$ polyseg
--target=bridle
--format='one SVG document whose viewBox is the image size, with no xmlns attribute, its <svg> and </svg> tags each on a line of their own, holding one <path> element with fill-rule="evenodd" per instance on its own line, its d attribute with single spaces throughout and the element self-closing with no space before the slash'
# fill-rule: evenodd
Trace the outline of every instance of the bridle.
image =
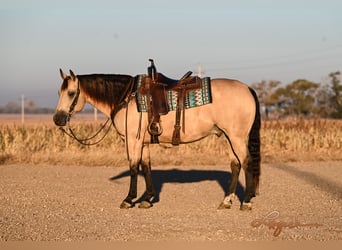
<svg viewBox="0 0 342 250">
<path fill-rule="evenodd" d="M 81 144 L 84 145 L 88 146 L 95 145 L 101 142 L 105 137 L 108 133 L 111 127 L 112 122 L 107 129 L 104 134 L 98 141 L 94 142 L 89 142 L 90 140 L 95 138 L 107 125 L 110 119 L 112 118 L 108 118 L 107 120 L 101 127 L 94 135 L 87 138 L 80 138 L 76 136 L 71 126 L 70 125 L 70 119 L 72 114 L 79 99 L 80 91 L 80 82 L 78 78 L 77 79 L 77 89 L 74 97 L 69 109 L 67 116 L 67 122 L 66 127 L 68 128 L 69 132 L 68 132 L 62 127 L 59 128 L 60 130 L 70 137 L 74 139 Z M 67 77 L 66 80 L 70 80 L 70 77 Z"/>
<path fill-rule="evenodd" d="M 72 102 L 70 106 L 69 111 L 67 115 L 67 126 L 70 132 L 68 132 L 62 127 L 60 127 L 60 130 L 70 137 L 74 139 L 78 142 L 83 145 L 89 146 L 98 144 L 105 138 L 109 131 L 112 125 L 116 128 L 114 121 L 115 116 L 119 110 L 126 107 L 126 111 L 125 120 L 126 118 L 125 127 L 125 143 L 126 149 L 127 159 L 130 160 L 129 149 L 128 151 L 127 130 L 128 130 L 127 126 L 128 108 L 127 109 L 128 104 L 135 95 L 134 90 L 134 78 L 131 79 L 121 99 L 111 113 L 111 115 L 97 132 L 93 136 L 86 138 L 80 138 L 76 136 L 73 130 L 70 125 L 70 121 L 71 115 L 74 110 L 79 98 L 80 92 L 80 81 L 77 77 L 78 82 L 77 83 L 77 88 L 76 93 Z M 98 141 L 94 142 L 89 142 L 90 140 L 95 138 L 108 124 L 109 120 L 112 121 L 108 127 L 104 134 Z M 141 123 L 142 116 L 140 111 L 139 126 L 137 134 L 137 137 L 140 137 Z"/>
<path fill-rule="evenodd" d="M 71 117 L 72 112 L 74 111 L 75 107 L 77 104 L 79 98 L 80 92 L 80 82 L 78 78 L 77 79 L 77 89 L 75 95 L 71 104 L 69 108 L 69 110 L 67 116 L 67 121 L 68 125 Z M 71 77 L 67 77 L 66 80 L 69 80 L 70 78 Z"/>
</svg>

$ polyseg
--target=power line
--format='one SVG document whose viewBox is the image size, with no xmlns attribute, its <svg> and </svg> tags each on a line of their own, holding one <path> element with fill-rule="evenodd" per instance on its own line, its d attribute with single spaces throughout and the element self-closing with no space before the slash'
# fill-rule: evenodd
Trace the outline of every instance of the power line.
<svg viewBox="0 0 342 250">
<path fill-rule="evenodd" d="M 322 64 L 322 60 L 329 59 L 333 56 L 337 58 L 339 56 L 335 54 L 331 55 L 327 54 L 328 55 L 310 55 L 306 56 L 306 58 L 303 57 L 299 58 L 295 58 L 283 57 L 275 58 L 272 60 L 267 61 L 263 60 L 258 60 L 258 62 L 260 62 L 255 64 L 250 62 L 250 60 L 247 61 L 250 63 L 246 64 L 242 63 L 238 66 L 235 66 L 240 63 L 234 62 L 220 63 L 216 63 L 216 65 L 222 64 L 220 65 L 225 65 L 226 66 L 218 67 L 210 67 L 210 64 L 204 64 L 209 66 L 206 67 L 208 71 L 212 72 L 213 71 L 239 70 L 252 69 L 259 69 L 272 67 L 276 67 L 286 65 L 294 65 L 308 63 L 312 63 L 316 61 L 320 61 Z M 231 67 L 228 65 L 231 65 L 233 64 L 235 65 Z M 283 58 L 287 58 L 284 61 Z"/>
<path fill-rule="evenodd" d="M 206 67 L 208 71 L 214 71 L 237 70 L 241 70 L 259 68 L 264 68 L 294 64 L 299 64 L 307 63 L 320 60 L 324 60 L 333 58 L 337 58 L 342 55 L 342 44 L 322 49 L 312 49 L 304 51 L 301 53 L 290 53 L 285 55 L 275 56 L 263 58 L 251 58 L 240 60 L 235 57 L 231 57 L 232 59 L 231 61 L 211 62 L 202 62 Z M 235 65 L 232 67 L 230 67 L 231 64 Z"/>
</svg>

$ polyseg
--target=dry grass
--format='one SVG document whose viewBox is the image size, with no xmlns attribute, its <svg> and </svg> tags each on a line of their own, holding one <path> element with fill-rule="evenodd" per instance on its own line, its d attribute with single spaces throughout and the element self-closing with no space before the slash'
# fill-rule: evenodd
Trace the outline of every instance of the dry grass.
<svg viewBox="0 0 342 250">
<path fill-rule="evenodd" d="M 277 121 L 268 121 L 263 123 L 261 134 L 262 145 L 261 145 L 263 160 L 267 162 L 282 161 L 317 161 L 342 160 L 342 120 L 334 120 L 316 119 L 314 120 L 299 120 Z"/>
<path fill-rule="evenodd" d="M 124 144 L 113 129 L 101 144 L 94 146 L 83 146 L 65 135 L 50 122 L 28 122 L 23 125 L 16 122 L 4 122 L 3 118 L 0 124 L 0 164 L 21 163 L 59 165 L 113 166 L 120 166 L 127 165 Z M 285 161 L 313 161 L 342 160 L 342 120 L 327 120 L 320 119 L 316 120 L 264 121 L 261 132 L 261 150 L 263 162 Z M 177 147 L 151 145 L 152 164 L 183 165 L 204 165 L 227 164 L 228 156 L 226 149 L 227 145 L 224 137 L 211 136 L 201 141 Z M 76 123 L 75 128 L 78 134 L 85 137 L 95 133 L 103 121 L 97 122 L 92 122 L 80 119 L 82 122 Z"/>
</svg>

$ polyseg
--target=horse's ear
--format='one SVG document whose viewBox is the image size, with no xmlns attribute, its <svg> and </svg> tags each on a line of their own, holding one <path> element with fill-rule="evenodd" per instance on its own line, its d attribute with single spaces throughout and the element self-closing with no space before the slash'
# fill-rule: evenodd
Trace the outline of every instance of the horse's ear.
<svg viewBox="0 0 342 250">
<path fill-rule="evenodd" d="M 63 69 L 60 69 L 60 74 L 63 80 L 66 79 L 67 75 L 61 70 Z"/>
<path fill-rule="evenodd" d="M 71 78 L 73 79 L 71 80 L 75 80 L 76 78 L 76 77 L 72 70 L 69 70 Z"/>
</svg>

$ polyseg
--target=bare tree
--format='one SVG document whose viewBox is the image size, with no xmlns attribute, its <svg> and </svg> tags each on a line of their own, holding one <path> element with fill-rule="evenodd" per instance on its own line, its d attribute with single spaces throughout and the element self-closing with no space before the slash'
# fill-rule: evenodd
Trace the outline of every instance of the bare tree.
<svg viewBox="0 0 342 250">
<path fill-rule="evenodd" d="M 277 101 L 278 100 L 274 99 L 273 95 L 276 89 L 281 83 L 280 81 L 276 81 L 274 80 L 268 81 L 262 80 L 261 82 L 255 83 L 252 86 L 256 91 L 258 95 L 259 101 L 261 105 L 264 109 L 264 113 L 267 120 L 268 119 L 269 113 L 270 105 L 274 105 Z"/>
<path fill-rule="evenodd" d="M 276 90 L 272 97 L 280 103 L 281 103 L 281 108 L 279 111 L 284 115 L 298 115 L 311 116 L 315 115 L 315 95 L 317 87 L 318 89 L 319 84 L 303 79 L 298 79 L 290 84 Z"/>
<path fill-rule="evenodd" d="M 341 74 L 340 71 L 336 71 L 329 74 L 329 76 L 331 79 L 331 85 L 332 95 L 330 101 L 331 105 L 334 110 L 331 115 L 334 118 L 342 118 L 342 87 L 340 77 Z"/>
</svg>

